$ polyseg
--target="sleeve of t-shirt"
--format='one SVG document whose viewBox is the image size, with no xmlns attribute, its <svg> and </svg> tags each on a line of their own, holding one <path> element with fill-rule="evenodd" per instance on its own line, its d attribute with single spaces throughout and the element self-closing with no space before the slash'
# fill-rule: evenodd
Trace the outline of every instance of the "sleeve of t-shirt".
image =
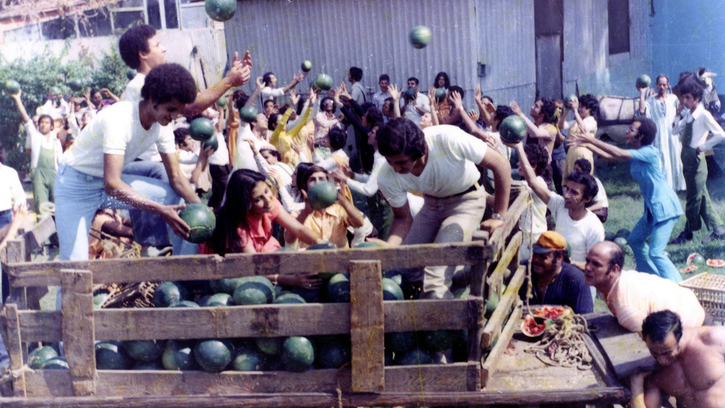
<svg viewBox="0 0 725 408">
<path fill-rule="evenodd" d="M 164 153 L 169 154 L 176 152 L 175 140 L 172 127 L 168 125 L 161 127 L 158 138 L 156 144 L 160 153 Z"/>
<path fill-rule="evenodd" d="M 548 203 L 547 207 L 551 212 L 556 222 L 557 215 L 564 207 L 565 202 L 562 196 L 552 193 Z"/>
<path fill-rule="evenodd" d="M 656 149 L 644 148 L 638 149 L 631 149 L 627 150 L 631 156 L 633 160 L 635 160 L 652 163 L 659 160 L 658 154 Z"/>
<path fill-rule="evenodd" d="M 407 200 L 407 191 L 406 191 L 400 187 L 395 179 L 395 173 L 389 165 L 385 165 L 381 169 L 378 175 L 378 186 L 381 192 L 387 200 L 391 207 L 396 208 L 401 208 L 406 204 Z"/>
<path fill-rule="evenodd" d="M 597 217 L 592 213 L 587 214 L 591 221 L 591 225 L 589 230 L 586 234 L 586 249 L 587 253 L 595 245 L 600 242 L 604 241 L 605 236 L 605 232 L 603 226 Z"/>
<path fill-rule="evenodd" d="M 586 128 L 586 131 L 595 134 L 597 130 L 597 123 L 595 118 L 591 116 L 584 119 L 584 123 Z"/>
<path fill-rule="evenodd" d="M 31 149 L 32 147 L 32 139 L 37 136 L 35 135 L 40 132 L 38 132 L 32 120 L 30 120 L 24 124 L 25 129 L 27 134 L 25 148 L 27 149 Z"/>
<path fill-rule="evenodd" d="M 448 152 L 456 156 L 473 162 L 478 165 L 483 159 L 487 150 L 487 146 L 485 142 L 465 132 L 457 127 L 451 126 L 446 128 L 446 134 L 438 136 L 441 142 L 441 147 L 447 143 Z"/>
</svg>

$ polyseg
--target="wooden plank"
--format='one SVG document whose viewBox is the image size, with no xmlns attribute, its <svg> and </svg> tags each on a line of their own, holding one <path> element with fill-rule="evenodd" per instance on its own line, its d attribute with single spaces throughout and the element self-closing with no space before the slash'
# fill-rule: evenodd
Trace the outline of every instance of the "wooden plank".
<svg viewBox="0 0 725 408">
<path fill-rule="evenodd" d="M 653 371 L 657 366 L 656 360 L 652 357 L 646 345 L 640 337 L 638 333 L 631 332 L 622 327 L 612 315 L 604 315 L 599 317 L 588 319 L 590 329 L 593 327 L 592 333 L 602 347 L 604 354 L 609 360 L 617 378 L 622 379 L 626 378 L 633 373 L 639 370 L 646 371 Z"/>
<path fill-rule="evenodd" d="M 60 285 L 59 269 L 89 270 L 93 272 L 94 283 L 120 283 L 173 280 L 180 281 L 271 274 L 299 274 L 311 272 L 337 272 L 347 270 L 349 262 L 355 260 L 379 260 L 383 269 L 401 269 L 440 265 L 471 265 L 489 259 L 492 253 L 491 246 L 481 242 L 431 244 L 385 248 L 368 248 L 344 250 L 305 251 L 290 253 L 248 254 L 232 254 L 224 258 L 214 255 L 206 255 L 84 261 L 57 261 L 41 263 L 20 263 L 8 265 L 6 270 L 12 286 L 20 287 Z"/>
<path fill-rule="evenodd" d="M 523 232 L 519 231 L 511 238 L 506 248 L 499 258 L 497 266 L 487 279 L 487 284 L 491 287 L 498 288 L 503 281 L 505 276 L 511 269 L 515 270 L 519 267 L 518 263 L 512 265 L 512 261 L 518 258 L 520 247 L 523 241 Z"/>
<path fill-rule="evenodd" d="M 493 344 L 494 339 L 501 333 L 502 325 L 508 316 L 515 301 L 519 298 L 518 293 L 519 289 L 525 278 L 525 268 L 520 267 L 509 283 L 506 290 L 500 300 L 498 305 L 483 330 L 482 342 L 481 347 L 484 349 L 490 348 Z"/>
<path fill-rule="evenodd" d="M 74 396 L 87 396 L 95 394 L 95 381 L 96 367 L 94 341 L 93 294 L 92 272 L 80 270 L 61 270 L 62 303 L 62 335 L 65 355 L 69 366 L 73 392 Z"/>
<path fill-rule="evenodd" d="M 480 390 L 481 378 L 482 351 L 480 342 L 483 333 L 484 313 L 484 303 L 481 296 L 473 298 L 469 297 L 469 307 L 470 313 L 469 318 L 472 326 L 468 329 L 468 361 L 469 367 L 467 379 L 467 391 L 476 391 Z"/>
<path fill-rule="evenodd" d="M 37 222 L 37 224 L 29 231 L 22 234 L 19 238 L 23 240 L 25 244 L 25 251 L 23 261 L 29 261 L 31 252 L 38 248 L 56 232 L 56 227 L 55 222 L 52 216 L 48 215 Z"/>
<path fill-rule="evenodd" d="M 314 304 L 275 304 L 255 306 L 242 306 L 203 308 L 164 308 L 106 309 L 94 311 L 95 340 L 132 340 L 157 339 L 218 338 L 343 334 L 350 333 L 350 305 L 345 303 L 337 304 Z M 385 315 L 385 332 L 393 332 L 451 329 L 456 330 L 469 328 L 470 301 L 465 299 L 427 300 L 385 301 L 383 306 Z M 20 311 L 20 329 L 25 342 L 40 341 L 50 342 L 62 340 L 61 311 Z M 148 331 L 148 327 L 154 327 L 153 332 Z"/>
<path fill-rule="evenodd" d="M 6 346 L 10 360 L 10 370 L 19 373 L 13 380 L 13 388 L 16 397 L 25 397 L 26 393 L 25 374 L 21 370 L 24 365 L 21 335 L 18 322 L 18 309 L 16 304 L 6 304 L 4 310 L 6 318 L 6 325 L 7 339 Z"/>
<path fill-rule="evenodd" d="M 262 394 L 258 393 L 230 394 L 207 394 L 169 398 L 168 396 L 82 397 L 56 398 L 57 397 L 27 399 L 23 398 L 0 399 L 0 408 L 44 408 L 50 406 L 58 408 L 143 408 L 151 406 L 157 408 L 238 408 L 297 407 L 302 408 L 380 406 L 426 406 L 433 407 L 457 405 L 464 406 L 491 406 L 504 405 L 508 406 L 542 404 L 570 404 L 581 403 L 600 404 L 623 403 L 627 398 L 623 387 L 601 387 L 582 390 L 566 390 L 543 393 L 539 391 L 515 392 L 441 392 L 429 394 L 425 393 L 405 392 L 370 394 L 353 394 L 343 393 L 339 399 L 337 394 L 316 392 L 304 393 L 284 393 Z"/>
<path fill-rule="evenodd" d="M 506 349 L 521 321 L 523 302 L 519 299 L 505 327 L 502 331 L 497 342 L 489 354 L 487 359 L 483 364 L 481 372 L 481 388 L 485 388 L 489 380 L 493 375 L 502 354 Z"/>
<path fill-rule="evenodd" d="M 199 371 L 126 371 L 98 370 L 96 390 L 98 396 L 109 397 L 143 396 L 150 395 L 179 396 L 205 394 L 270 393 L 324 392 L 336 394 L 338 383 L 342 392 L 348 393 L 352 391 L 351 368 L 339 369 L 319 369 L 298 373 L 285 371 L 243 372 L 226 371 L 221 373 L 210 373 Z M 391 392 L 428 393 L 450 391 L 465 391 L 466 362 L 456 364 L 385 367 L 385 388 Z M 28 398 L 51 397 L 71 397 L 71 376 L 69 371 L 61 370 L 37 370 L 32 373 L 27 373 L 28 383 Z"/>
<path fill-rule="evenodd" d="M 490 243 L 493 247 L 493 258 L 494 260 L 498 258 L 501 250 L 504 248 L 506 238 L 511 234 L 518 224 L 521 215 L 528 206 L 529 194 L 527 189 L 521 189 L 514 202 L 510 205 L 505 217 L 504 218 L 504 224 L 501 228 L 495 229 L 490 238 Z"/>
<path fill-rule="evenodd" d="M 351 361 L 352 371 L 351 376 L 353 392 L 383 392 L 385 388 L 384 363 L 384 319 L 381 266 L 379 261 L 351 261 L 350 266 L 350 284 L 351 290 L 350 315 L 351 329 L 350 327 L 352 357 Z"/>
<path fill-rule="evenodd" d="M 617 386 L 621 385 L 616 378 L 613 371 L 600 351 L 597 345 L 590 335 L 584 334 L 582 337 L 592 358 L 592 366 L 605 382 L 607 386 Z"/>
</svg>

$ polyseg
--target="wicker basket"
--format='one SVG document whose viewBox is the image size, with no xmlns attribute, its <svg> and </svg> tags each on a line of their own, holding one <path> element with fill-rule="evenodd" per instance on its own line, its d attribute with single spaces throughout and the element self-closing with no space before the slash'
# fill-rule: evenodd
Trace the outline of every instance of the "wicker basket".
<svg viewBox="0 0 725 408">
<path fill-rule="evenodd" d="M 688 279 L 681 283 L 681 286 L 691 289 L 699 300 L 706 312 L 712 316 L 716 321 L 725 322 L 725 276 L 703 273 Z"/>
</svg>

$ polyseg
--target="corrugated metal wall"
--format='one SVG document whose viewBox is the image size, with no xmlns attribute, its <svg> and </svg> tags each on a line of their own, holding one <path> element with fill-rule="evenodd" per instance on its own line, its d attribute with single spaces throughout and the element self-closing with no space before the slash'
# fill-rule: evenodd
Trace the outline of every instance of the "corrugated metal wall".
<svg viewBox="0 0 725 408">
<path fill-rule="evenodd" d="M 478 43 L 475 0 L 458 0 L 451 2 L 432 0 L 405 1 L 349 0 L 322 1 L 316 0 L 245 0 L 238 2 L 237 13 L 233 19 L 225 23 L 225 28 L 228 52 L 250 50 L 254 59 L 253 77 L 271 70 L 277 74 L 280 84 L 289 82 L 303 60 L 309 59 L 314 66 L 305 84 L 313 80 L 317 73 L 324 72 L 332 76 L 336 84 L 346 79 L 349 66 L 358 66 L 364 70 L 363 84 L 375 93 L 377 89 L 378 74 L 387 73 L 393 82 L 403 85 L 410 75 L 419 78 L 422 90 L 430 87 L 437 72 L 446 70 L 453 84 L 461 84 L 471 89 L 477 81 L 476 67 Z M 416 25 L 427 25 L 434 34 L 429 46 L 421 50 L 414 49 L 408 42 L 408 33 Z"/>
</svg>

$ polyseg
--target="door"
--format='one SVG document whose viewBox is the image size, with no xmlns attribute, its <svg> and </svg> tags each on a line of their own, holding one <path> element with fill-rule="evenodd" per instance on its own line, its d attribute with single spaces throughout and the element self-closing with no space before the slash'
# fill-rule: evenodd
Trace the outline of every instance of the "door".
<svg viewBox="0 0 725 408">
<path fill-rule="evenodd" d="M 537 99 L 544 97 L 555 99 L 562 98 L 562 73 L 563 51 L 562 47 L 563 27 L 563 0 L 535 0 L 535 27 L 536 49 L 537 87 Z"/>
</svg>

